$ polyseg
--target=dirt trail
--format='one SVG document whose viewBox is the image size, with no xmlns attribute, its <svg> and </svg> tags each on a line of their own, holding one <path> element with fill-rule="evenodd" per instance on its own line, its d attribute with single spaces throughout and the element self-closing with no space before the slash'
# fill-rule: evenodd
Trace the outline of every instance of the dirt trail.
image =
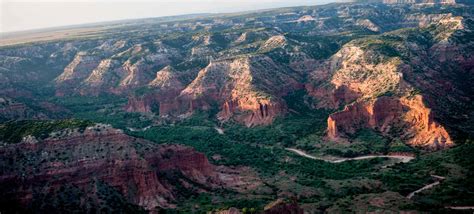
<svg viewBox="0 0 474 214">
<path fill-rule="evenodd" d="M 400 162 L 406 163 L 414 159 L 415 158 L 411 156 L 395 155 L 370 155 L 362 156 L 351 158 L 344 158 L 324 157 L 318 157 L 310 155 L 305 152 L 304 151 L 292 148 L 286 148 L 286 150 L 293 152 L 301 156 L 312 159 L 316 160 L 320 160 L 332 163 L 341 163 L 346 161 L 355 160 L 361 160 L 377 158 L 391 158 L 400 160 Z"/>
<path fill-rule="evenodd" d="M 286 150 L 293 152 L 303 157 L 312 159 L 316 160 L 320 160 L 332 163 L 339 163 L 352 160 L 360 160 L 376 158 L 381 157 L 392 158 L 400 160 L 400 162 L 407 163 L 415 158 L 410 156 L 394 155 L 395 156 L 387 155 L 372 155 L 362 156 L 351 158 L 346 158 L 324 157 L 319 157 L 313 156 L 301 150 L 296 149 L 292 148 L 286 148 Z M 415 191 L 410 193 L 406 198 L 410 199 L 418 193 L 423 191 L 434 187 L 440 184 L 445 178 L 441 176 L 435 175 L 430 175 L 438 181 L 427 185 Z M 448 206 L 445 208 L 456 210 L 474 210 L 474 206 Z"/>
<path fill-rule="evenodd" d="M 411 193 L 406 197 L 409 199 L 410 199 L 416 194 L 423 191 L 434 187 L 440 184 L 441 181 L 445 179 L 445 177 L 434 175 L 430 175 L 433 177 L 439 180 L 435 182 L 427 185 Z"/>
<path fill-rule="evenodd" d="M 224 130 L 221 128 L 217 127 L 213 128 L 219 133 L 217 134 L 223 135 L 224 134 Z"/>
<path fill-rule="evenodd" d="M 148 127 L 140 128 L 136 128 L 128 127 L 126 128 L 130 131 L 137 132 L 141 131 L 145 131 L 153 127 L 151 126 L 146 126 Z"/>
<path fill-rule="evenodd" d="M 445 207 L 449 209 L 460 210 L 474 210 L 474 206 L 451 206 L 449 207 Z"/>
</svg>

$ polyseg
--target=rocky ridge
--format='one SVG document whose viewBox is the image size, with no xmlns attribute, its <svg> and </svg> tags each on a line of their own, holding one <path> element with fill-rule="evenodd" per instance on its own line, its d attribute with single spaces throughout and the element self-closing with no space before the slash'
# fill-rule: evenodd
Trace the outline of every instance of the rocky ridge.
<svg viewBox="0 0 474 214">
<path fill-rule="evenodd" d="M 428 94 L 428 102 L 424 95 L 417 94 L 416 89 L 428 92 L 434 88 L 429 83 L 425 86 L 413 85 L 413 71 L 423 59 L 421 57 L 431 58 L 431 62 L 448 63 L 447 58 L 439 58 L 436 51 L 430 56 L 404 57 L 412 51 L 403 48 L 420 47 L 413 43 L 401 47 L 398 43 L 387 43 L 380 40 L 372 40 L 349 43 L 336 54 L 321 68 L 314 71 L 312 75 L 312 84 L 307 85 L 308 92 L 320 100 L 319 107 L 324 108 L 338 108 L 343 105 L 344 109 L 331 115 L 328 119 L 328 135 L 330 139 L 335 140 L 346 134 L 353 134 L 363 128 L 375 129 L 383 133 L 405 139 L 411 145 L 434 149 L 446 148 L 453 145 L 453 141 L 445 128 L 435 121 L 435 112 L 426 105 L 434 103 Z M 431 47 L 431 51 L 436 50 L 440 44 L 455 47 L 460 45 L 449 41 L 453 32 L 464 29 L 459 21 L 459 17 L 446 16 L 438 25 L 432 27 L 443 29 L 432 37 L 435 41 Z M 325 82 L 331 82 L 331 86 L 317 87 L 317 85 Z M 464 63 L 463 57 L 459 63 L 458 59 L 450 59 L 453 64 Z M 432 76 L 440 74 L 431 69 Z M 449 85 L 455 90 L 455 82 Z M 463 100 L 462 96 L 454 99 Z"/>
<path fill-rule="evenodd" d="M 150 142 L 125 135 L 122 131 L 103 124 L 99 124 L 82 129 L 67 129 L 51 133 L 47 139 L 38 139 L 33 136 L 26 136 L 20 143 L 0 145 L 1 163 L 7 167 L 2 168 L 0 175 L 2 202 L 8 199 L 25 207 L 31 206 L 44 195 L 48 195 L 53 198 L 59 197 L 68 185 L 81 191 L 89 193 L 77 199 L 83 201 L 77 205 L 83 209 L 88 209 L 86 203 L 91 203 L 98 207 L 101 200 L 96 198 L 102 193 L 90 188 L 97 188 L 116 189 L 122 196 L 123 200 L 128 203 L 137 205 L 147 210 L 173 207 L 183 190 L 178 190 L 178 185 L 190 191 L 205 192 L 212 189 L 231 188 L 240 191 L 238 185 L 243 184 L 237 173 L 225 174 L 230 169 L 219 168 L 209 163 L 205 156 L 188 147 L 176 145 L 157 145 Z M 9 161 L 14 161 L 14 164 L 5 164 Z"/>
<path fill-rule="evenodd" d="M 339 110 L 355 101 L 360 106 L 371 106 L 374 98 L 388 96 L 405 99 L 401 104 L 420 101 L 406 101 L 418 94 L 423 97 L 424 108 L 417 105 L 421 112 L 430 111 L 429 121 L 447 121 L 452 124 L 470 117 L 464 106 L 468 104 L 470 97 L 466 86 L 470 76 L 465 72 L 472 69 L 471 45 L 467 39 L 470 34 L 469 7 L 449 5 L 439 6 L 392 4 L 336 4 L 325 6 L 271 11 L 262 15 L 251 14 L 244 17 L 218 18 L 204 18 L 200 20 L 189 20 L 152 25 L 144 24 L 140 28 L 130 27 L 133 32 L 140 30 L 141 34 L 124 39 L 122 32 L 112 32 L 110 39 L 95 38 L 83 41 L 53 42 L 25 47 L 7 47 L 0 50 L 0 77 L 5 83 L 5 89 L 0 90 L 3 95 L 17 88 L 18 84 L 35 83 L 53 88 L 58 96 L 98 96 L 112 94 L 128 98 L 128 104 L 122 107 L 125 111 L 155 114 L 161 117 L 178 119 L 197 111 L 212 111 L 220 121 L 235 121 L 247 126 L 268 125 L 277 117 L 282 117 L 289 111 L 284 96 L 305 86 L 307 93 L 318 100 L 314 107 Z M 449 133 L 461 133 L 465 135 L 469 128 L 468 121 L 461 126 L 447 126 L 438 122 Z M 43 67 L 53 68 L 48 75 L 33 70 L 43 71 Z M 339 137 L 344 135 L 344 130 L 337 130 Z M 436 96 L 448 98 L 435 100 Z M 449 139 L 446 134 L 442 134 L 444 139 Z M 452 71 L 453 75 L 441 70 Z M 449 14 L 443 8 L 451 9 Z"/>
<path fill-rule="evenodd" d="M 274 63 L 270 58 L 261 56 L 252 56 L 225 60 L 213 62 L 199 73 L 195 80 L 182 91 L 180 97 L 186 100 L 190 100 L 190 109 L 197 108 L 201 108 L 208 109 L 212 107 L 212 102 L 217 102 L 221 110 L 217 116 L 222 120 L 228 120 L 235 114 L 241 113 L 235 119 L 249 126 L 267 124 L 271 123 L 274 118 L 284 112 L 284 102 L 278 98 L 280 97 L 298 86 L 298 82 L 291 76 L 282 72 L 284 70 Z"/>
</svg>

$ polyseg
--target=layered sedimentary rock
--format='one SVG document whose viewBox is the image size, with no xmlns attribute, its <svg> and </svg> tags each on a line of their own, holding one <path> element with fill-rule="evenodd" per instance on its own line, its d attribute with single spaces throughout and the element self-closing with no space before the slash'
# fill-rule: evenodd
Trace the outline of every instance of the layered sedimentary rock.
<svg viewBox="0 0 474 214">
<path fill-rule="evenodd" d="M 117 80 L 113 81 L 108 75 L 112 75 L 109 71 L 115 68 L 119 65 L 119 61 L 110 59 L 106 59 L 101 61 L 97 67 L 93 70 L 85 81 L 86 84 L 91 87 L 99 87 L 101 86 L 110 84 L 115 82 Z"/>
<path fill-rule="evenodd" d="M 124 108 L 125 111 L 130 112 L 134 112 L 149 113 L 153 112 L 153 107 L 156 103 L 156 100 L 151 96 L 132 96 L 128 98 L 128 102 L 126 106 Z"/>
<path fill-rule="evenodd" d="M 301 86 L 292 75 L 287 74 L 289 68 L 283 67 L 272 61 L 269 57 L 259 56 L 243 57 L 212 62 L 205 68 L 201 70 L 193 81 L 185 87 L 179 73 L 169 65 L 156 73 L 156 78 L 150 81 L 147 86 L 148 90 L 147 94 L 130 96 L 125 110 L 132 112 L 158 113 L 163 116 L 170 115 L 178 115 L 193 112 L 197 110 L 208 110 L 212 108 L 219 108 L 218 118 L 223 121 L 233 119 L 248 126 L 267 124 L 271 123 L 275 117 L 284 114 L 287 106 L 281 98 L 287 93 Z"/>
<path fill-rule="evenodd" d="M 261 51 L 269 51 L 275 49 L 285 47 L 283 46 L 287 45 L 287 39 L 282 35 L 276 35 L 278 36 L 273 36 L 266 41 L 260 48 Z"/>
<path fill-rule="evenodd" d="M 210 212 L 213 214 L 242 214 L 242 212 L 240 212 L 240 210 L 236 208 L 230 208 L 227 210 L 223 210 L 215 212 Z"/>
<path fill-rule="evenodd" d="M 172 58 L 178 55 L 173 49 L 160 43 L 146 44 L 139 44 L 132 46 L 127 49 L 128 45 L 125 41 L 117 41 L 114 43 L 110 41 L 102 44 L 94 49 L 87 51 L 78 52 L 75 57 L 64 70 L 55 80 L 55 82 L 58 88 L 57 95 L 64 95 L 68 93 L 79 93 L 83 95 L 97 95 L 101 93 L 123 93 L 149 84 L 154 78 L 154 69 L 160 68 L 170 63 Z"/>
<path fill-rule="evenodd" d="M 356 25 L 365 27 L 370 30 L 375 32 L 379 32 L 380 30 L 380 28 L 369 19 L 359 19 L 358 21 L 357 19 Z"/>
<path fill-rule="evenodd" d="M 166 66 L 166 67 L 156 73 L 156 76 L 154 80 L 149 83 L 149 86 L 153 88 L 158 88 L 161 90 L 180 90 L 183 86 L 183 85 L 179 79 L 175 69 L 170 66 Z"/>
<path fill-rule="evenodd" d="M 310 94 L 319 99 L 318 107 L 323 108 L 337 108 L 343 104 L 349 103 L 358 99 L 369 99 L 386 93 L 392 90 L 402 91 L 406 89 L 406 84 L 402 79 L 402 75 L 398 70 L 402 63 L 399 59 L 393 58 L 385 59 L 378 63 L 371 62 L 373 59 L 380 57 L 377 53 L 366 51 L 355 45 L 349 44 L 344 47 L 329 60 L 310 74 L 311 83 L 306 85 L 306 88 Z M 324 84 L 330 81 L 330 85 Z M 325 87 L 320 87 L 322 83 Z"/>
<path fill-rule="evenodd" d="M 65 68 L 64 67 L 64 72 L 55 79 L 56 83 L 61 84 L 76 84 L 80 82 L 88 77 L 91 71 L 99 65 L 100 59 L 96 56 L 89 55 L 87 52 L 79 52 L 75 57 L 73 61 Z"/>
<path fill-rule="evenodd" d="M 218 113 L 219 119 L 223 120 L 227 120 L 231 118 L 236 112 L 243 111 L 249 111 L 252 113 L 246 114 L 236 115 L 235 118 L 238 121 L 242 122 L 248 126 L 268 124 L 272 122 L 275 117 L 281 115 L 285 110 L 283 104 L 271 102 L 270 100 L 262 100 L 254 99 L 245 98 L 241 99 L 238 99 L 227 101 L 223 104 L 222 111 Z"/>
<path fill-rule="evenodd" d="M 285 112 L 285 104 L 280 97 L 299 86 L 298 82 L 291 76 L 285 73 L 286 69 L 275 64 L 270 58 L 261 56 L 255 56 L 253 57 L 245 57 L 213 62 L 204 69 L 200 71 L 196 79 L 181 92 L 180 99 L 185 100 L 189 100 L 189 108 L 191 111 L 195 109 L 209 109 L 216 103 L 220 109 L 218 116 L 220 120 L 227 120 L 233 118 L 240 122 L 244 123 L 248 126 L 267 124 L 271 123 L 275 117 Z"/>
<path fill-rule="evenodd" d="M 0 121 L 16 120 L 27 119 L 44 119 L 49 118 L 44 113 L 38 112 L 32 109 L 23 103 L 17 102 L 9 98 L 5 97 L 0 97 Z"/>
<path fill-rule="evenodd" d="M 158 23 L 151 21 L 109 31 L 110 37 L 91 37 L 83 40 L 53 41 L 45 43 L 1 48 L 0 53 L 0 79 L 3 84 L 0 93 L 5 95 L 23 85 L 25 90 L 47 92 L 52 83 L 58 95 L 116 95 L 130 98 L 124 109 L 131 112 L 157 113 L 162 116 L 177 119 L 196 111 L 213 111 L 221 121 L 235 120 L 248 126 L 270 124 L 275 117 L 283 115 L 288 111 L 284 98 L 287 93 L 306 85 L 307 92 L 317 100 L 313 105 L 319 108 L 339 109 L 353 102 L 364 103 L 382 96 L 392 96 L 402 99 L 414 93 L 423 95 L 425 105 L 432 109 L 433 120 L 441 122 L 449 132 L 472 135 L 472 110 L 468 107 L 472 99 L 470 87 L 474 58 L 472 54 L 472 20 L 469 7 L 463 5 L 436 7 L 423 5 L 338 4 L 318 7 L 290 8 L 286 11 L 268 11 L 268 16 L 252 14 L 245 18 L 237 19 L 227 17 L 213 18 L 206 21 L 190 19 L 182 22 Z M 445 1 L 417 0 L 413 1 L 395 1 L 408 3 L 451 2 Z M 378 35 L 366 36 L 368 30 Z"/>
<path fill-rule="evenodd" d="M 297 202 L 296 201 L 286 202 L 282 199 L 278 199 L 278 200 L 271 203 L 265 206 L 264 211 L 263 213 L 268 214 L 279 214 L 283 213 L 294 214 L 302 214 L 304 213 L 303 209 L 299 207 Z"/>
<path fill-rule="evenodd" d="M 119 86 L 121 87 L 125 87 L 132 88 L 142 86 L 148 84 L 153 78 L 151 71 L 154 65 L 148 64 L 143 60 L 141 60 L 134 63 L 130 61 L 126 61 L 122 66 L 122 68 L 125 74 L 124 78 L 120 80 Z"/>
<path fill-rule="evenodd" d="M 156 78 L 149 83 L 147 87 L 148 92 L 140 96 L 136 95 L 134 96 L 130 96 L 128 100 L 128 104 L 125 106 L 125 110 L 131 112 L 137 112 L 148 113 L 153 112 L 163 116 L 167 115 L 174 112 L 179 112 L 180 106 L 178 98 L 179 94 L 183 90 L 184 86 L 180 80 L 180 76 L 175 69 L 170 66 L 166 66 L 166 67 L 156 73 Z"/>
<path fill-rule="evenodd" d="M 0 179 L 2 202 L 8 199 L 27 207 L 45 195 L 55 198 L 68 185 L 87 193 L 81 198 L 73 199 L 80 201 L 91 200 L 95 203 L 99 203 L 96 198 L 99 190 L 95 190 L 90 186 L 98 185 L 117 190 L 127 202 L 138 205 L 148 210 L 152 210 L 159 207 L 172 207 L 182 190 L 178 190 L 176 185 L 198 192 L 221 187 L 225 184 L 219 177 L 216 167 L 210 164 L 205 156 L 187 147 L 173 145 L 159 146 L 150 142 L 130 137 L 109 126 L 101 124 L 86 128 L 82 131 L 78 129 L 68 129 L 50 134 L 49 138 L 43 140 L 30 136 L 25 137 L 22 142 L 10 145 L 3 145 L 0 149 L 2 167 Z M 233 176 L 224 176 L 228 180 Z"/>
<path fill-rule="evenodd" d="M 346 134 L 353 134 L 357 131 L 364 128 L 374 129 L 383 133 L 388 134 L 394 132 L 412 146 L 423 147 L 433 149 L 440 149 L 452 146 L 453 142 L 445 128 L 434 121 L 432 111 L 424 105 L 421 95 L 411 98 L 404 98 L 382 97 L 370 102 L 357 102 L 347 106 L 341 111 L 330 115 L 328 119 L 328 137 L 334 140 Z"/>
<path fill-rule="evenodd" d="M 328 119 L 328 135 L 330 139 L 337 140 L 355 134 L 358 130 L 367 128 L 376 130 L 387 136 L 403 138 L 409 145 L 433 149 L 440 149 L 452 146 L 453 141 L 445 126 L 440 124 L 437 118 L 446 117 L 445 113 L 447 109 L 437 108 L 448 99 L 453 105 L 447 107 L 454 108 L 454 102 L 464 106 L 468 95 L 461 93 L 447 93 L 447 91 L 454 91 L 461 90 L 465 85 L 459 79 L 465 73 L 459 70 L 459 66 L 471 60 L 469 54 L 454 51 L 465 45 L 452 38 L 460 35 L 464 36 L 464 21 L 458 17 L 447 15 L 441 16 L 438 24 L 425 26 L 439 29 L 429 37 L 416 40 L 410 39 L 415 32 L 408 31 L 404 34 L 391 34 L 387 35 L 407 43 L 388 42 L 382 39 L 364 40 L 349 43 L 311 74 L 311 83 L 306 86 L 308 93 L 318 99 L 317 107 L 336 109 L 340 107 L 344 109 L 331 115 Z M 442 71 L 433 69 L 443 64 L 445 69 L 451 71 L 449 76 Z M 444 57 L 450 54 L 448 49 L 456 52 L 456 57 Z M 424 47 L 419 43 L 430 41 L 432 46 Z"/>
</svg>

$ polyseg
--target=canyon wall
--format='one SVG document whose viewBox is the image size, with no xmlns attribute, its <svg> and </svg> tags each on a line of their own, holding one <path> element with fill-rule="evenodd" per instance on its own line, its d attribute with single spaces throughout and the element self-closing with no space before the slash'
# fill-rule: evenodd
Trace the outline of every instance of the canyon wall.
<svg viewBox="0 0 474 214">
<path fill-rule="evenodd" d="M 0 163 L 4 166 L 1 170 L 0 185 L 2 200 L 10 199 L 28 207 L 42 195 L 49 195 L 54 198 L 64 189 L 64 185 L 71 185 L 89 194 L 75 200 L 91 200 L 99 203 L 96 198 L 98 193 L 90 187 L 96 185 L 103 185 L 118 190 L 129 203 L 138 205 L 148 210 L 173 207 L 182 192 L 177 189 L 177 184 L 191 191 L 204 192 L 210 189 L 221 188 L 227 185 L 220 178 L 216 167 L 210 164 L 205 156 L 191 148 L 177 145 L 157 145 L 150 142 L 125 135 L 119 130 L 114 129 L 107 125 L 98 124 L 87 128 L 83 131 L 76 129 L 68 129 L 52 133 L 48 138 L 43 140 L 30 136 L 25 137 L 22 142 L 0 147 Z M 238 175 L 224 175 L 228 181 Z"/>
<path fill-rule="evenodd" d="M 307 93 L 317 99 L 317 108 L 338 109 L 344 109 L 330 115 L 327 121 L 327 132 L 329 139 L 336 141 L 349 138 L 358 131 L 362 129 L 373 129 L 388 137 L 398 137 L 410 145 L 430 149 L 441 149 L 451 147 L 454 143 L 452 137 L 451 129 L 447 129 L 441 118 L 453 118 L 445 112 L 457 112 L 465 107 L 470 99 L 468 94 L 451 92 L 465 90 L 466 84 L 463 79 L 467 71 L 459 68 L 471 63 L 471 54 L 457 51 L 466 45 L 455 37 L 465 37 L 471 31 L 465 31 L 470 21 L 448 14 L 436 17 L 440 21 L 422 26 L 437 29 L 432 35 L 414 40 L 410 39 L 417 31 L 398 32 L 385 35 L 397 38 L 397 42 L 374 38 L 370 40 L 362 40 L 350 42 L 311 73 L 309 82 L 306 86 Z M 423 48 L 421 44 L 432 44 Z M 456 52 L 456 57 L 452 57 L 452 52 Z M 432 69 L 442 67 L 446 70 Z M 439 108 L 444 105 L 444 109 Z"/>
<path fill-rule="evenodd" d="M 407 142 L 411 146 L 419 147 L 436 150 L 450 147 L 454 144 L 446 129 L 434 121 L 432 111 L 424 105 L 421 95 L 410 98 L 404 98 L 382 97 L 370 102 L 357 102 L 347 106 L 341 111 L 330 115 L 328 119 L 328 137 L 332 140 L 338 140 L 338 138 L 347 134 L 354 134 L 361 129 L 367 128 L 376 130 L 387 135 L 394 133 Z"/>
</svg>

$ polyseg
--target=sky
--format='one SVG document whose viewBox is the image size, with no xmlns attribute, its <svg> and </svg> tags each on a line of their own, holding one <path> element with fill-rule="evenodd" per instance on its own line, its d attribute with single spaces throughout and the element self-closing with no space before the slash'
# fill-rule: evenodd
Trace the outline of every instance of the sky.
<svg viewBox="0 0 474 214">
<path fill-rule="evenodd" d="M 326 3 L 343 0 L 153 0 L 65 0 L 0 0 L 0 33 L 38 29 L 52 27 L 117 20 L 188 14 L 201 13 L 212 13 L 233 12 L 280 7 L 324 4 Z"/>
</svg>

